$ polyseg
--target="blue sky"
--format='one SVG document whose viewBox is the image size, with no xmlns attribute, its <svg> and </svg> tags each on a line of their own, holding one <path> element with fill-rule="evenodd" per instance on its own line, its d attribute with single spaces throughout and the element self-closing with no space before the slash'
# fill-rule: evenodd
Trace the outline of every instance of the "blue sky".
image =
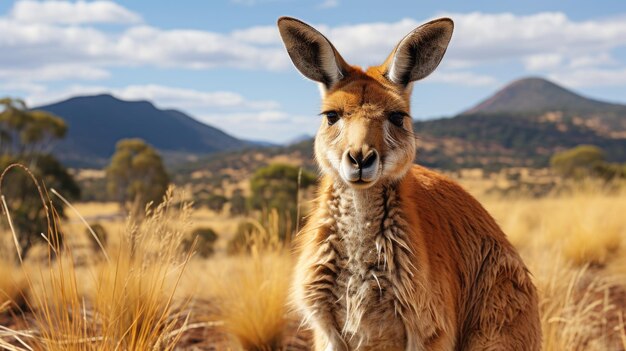
<svg viewBox="0 0 626 351">
<path fill-rule="evenodd" d="M 124 99 L 147 99 L 164 108 L 178 108 L 207 123 L 217 126 L 238 137 L 282 142 L 304 133 L 313 135 L 318 125 L 319 92 L 315 84 L 303 78 L 291 65 L 279 39 L 274 23 L 281 14 L 297 17 L 315 26 L 327 35 L 348 62 L 364 66 L 380 63 L 404 35 L 423 22 L 439 16 L 449 16 L 456 22 L 455 32 L 446 57 L 434 74 L 414 86 L 412 115 L 418 119 L 452 115 L 469 107 L 510 81 L 525 76 L 543 76 L 591 97 L 626 103 L 626 1 L 611 0 L 594 3 L 590 1 L 423 1 L 272 0 L 104 1 L 22 1 L 0 1 L 0 95 L 23 97 L 33 106 L 73 96 L 108 92 Z"/>
</svg>

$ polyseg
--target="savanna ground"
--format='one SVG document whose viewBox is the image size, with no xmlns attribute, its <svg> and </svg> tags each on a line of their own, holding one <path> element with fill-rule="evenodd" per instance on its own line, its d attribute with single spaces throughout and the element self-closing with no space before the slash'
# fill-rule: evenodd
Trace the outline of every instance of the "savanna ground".
<svg viewBox="0 0 626 351">
<path fill-rule="evenodd" d="M 292 260 L 288 245 L 278 239 L 281 233 L 275 216 L 270 213 L 264 223 L 252 221 L 254 230 L 248 238 L 248 251 L 237 254 L 227 254 L 227 245 L 242 218 L 184 206 L 185 191 L 174 189 L 160 207 L 150 209 L 150 215 L 140 223 L 118 216 L 116 204 L 78 203 L 65 220 L 51 221 L 50 245 L 40 247 L 19 265 L 11 231 L 7 227 L 2 234 L 2 262 L 0 266 L 0 349 L 20 350 L 248 350 L 307 349 L 307 333 L 287 306 Z M 552 181 L 546 173 L 518 172 L 515 177 L 505 176 L 485 179 L 479 171 L 465 171 L 454 175 L 493 215 L 523 256 L 539 289 L 545 350 L 625 350 L 626 345 L 626 187 L 620 184 L 608 186 L 590 182 L 573 183 L 547 195 L 534 197 L 534 189 Z M 191 230 L 200 226 L 210 226 L 219 234 L 215 254 L 207 258 L 187 254 L 180 246 Z M 108 242 L 101 248 L 91 239 L 84 221 L 101 223 L 109 233 Z M 529 177 L 535 180 L 531 186 L 515 186 Z M 57 234 L 66 239 L 62 245 L 55 243 Z"/>
</svg>

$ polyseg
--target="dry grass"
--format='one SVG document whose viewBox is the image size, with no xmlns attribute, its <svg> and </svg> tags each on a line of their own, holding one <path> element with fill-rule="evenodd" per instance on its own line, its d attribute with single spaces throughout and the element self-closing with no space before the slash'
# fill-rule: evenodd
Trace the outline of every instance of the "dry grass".
<svg viewBox="0 0 626 351">
<path fill-rule="evenodd" d="M 622 318 L 626 310 L 624 305 L 626 296 L 626 290 L 623 284 L 624 280 L 617 276 L 613 276 L 594 271 L 588 267 L 576 267 L 563 262 L 556 254 L 553 258 L 546 255 L 543 264 L 546 268 L 535 270 L 535 281 L 539 290 L 541 299 L 540 304 L 541 318 L 544 342 L 543 347 L 544 351 L 569 350 L 619 350 L 625 347 L 626 333 Z M 538 262 L 532 262 L 536 267 Z"/>
<path fill-rule="evenodd" d="M 235 337 L 240 347 L 245 350 L 278 350 L 284 342 L 283 334 L 289 319 L 287 308 L 292 262 L 288 247 L 279 238 L 278 214 L 272 211 L 269 221 L 263 225 L 255 221 L 255 230 L 248 235 L 247 246 L 250 252 L 228 257 L 220 257 L 211 259 L 198 269 L 191 268 L 187 273 L 197 278 L 196 271 L 205 270 L 204 278 L 200 283 L 205 298 L 215 301 L 218 310 L 214 318 L 222 322 L 226 332 Z"/>
<path fill-rule="evenodd" d="M 519 250 L 533 275 L 539 291 L 545 351 L 570 350 L 626 350 L 626 331 L 623 320 L 626 310 L 626 249 L 623 245 L 626 241 L 626 191 L 608 192 L 598 188 L 588 187 L 574 192 L 542 198 L 485 198 L 482 202 L 499 223 L 509 238 Z"/>
<path fill-rule="evenodd" d="M 106 336 L 101 349 L 147 350 L 152 349 L 173 349 L 177 335 L 171 335 L 177 325 L 184 317 L 180 314 L 181 306 L 177 306 L 174 301 L 174 294 L 186 263 L 186 258 L 182 257 L 179 248 L 182 237 L 187 229 L 185 225 L 190 214 L 189 208 L 184 206 L 178 209 L 171 208 L 173 198 L 170 192 L 162 205 L 158 206 L 154 211 L 148 210 L 147 219 L 139 225 L 129 222 L 126 236 L 120 248 L 110 256 L 110 261 L 102 261 L 96 268 L 96 281 L 89 295 L 89 300 L 93 302 L 94 317 L 101 323 L 101 334 Z"/>
<path fill-rule="evenodd" d="M 223 267 L 229 267 L 222 272 L 213 272 L 209 274 L 212 284 L 210 293 L 217 306 L 218 311 L 215 318 L 223 323 L 224 330 L 236 338 L 241 348 L 245 350 L 278 350 L 283 341 L 283 333 L 288 321 L 286 305 L 289 290 L 291 267 L 291 261 L 289 255 L 283 251 L 265 253 L 255 252 L 248 256 L 243 256 L 217 259 L 210 262 Z"/>
<path fill-rule="evenodd" d="M 540 198 L 495 199 L 484 199 L 483 204 L 496 219 L 510 239 L 522 252 L 542 251 L 554 249 L 560 250 L 565 258 L 576 265 L 583 266 L 587 264 L 605 266 L 623 251 L 623 243 L 626 238 L 626 189 L 615 193 L 606 193 L 599 189 L 579 191 L 563 195 Z"/>
</svg>

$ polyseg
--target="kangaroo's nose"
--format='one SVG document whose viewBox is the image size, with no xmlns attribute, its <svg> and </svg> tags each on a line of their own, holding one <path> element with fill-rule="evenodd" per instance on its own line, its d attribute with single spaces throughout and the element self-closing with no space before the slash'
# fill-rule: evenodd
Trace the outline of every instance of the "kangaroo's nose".
<svg viewBox="0 0 626 351">
<path fill-rule="evenodd" d="M 348 152 L 346 156 L 347 156 L 349 162 L 353 167 L 361 170 L 366 169 L 372 166 L 375 162 L 377 158 L 377 154 L 374 150 L 370 150 L 364 157 L 363 153 L 361 151 L 351 152 L 353 151 Z"/>
<path fill-rule="evenodd" d="M 378 152 L 374 149 L 368 149 L 364 154 L 363 150 L 346 150 L 343 155 L 340 167 L 341 175 L 346 181 L 353 182 L 370 182 L 377 179 L 379 170 L 379 157 Z"/>
</svg>

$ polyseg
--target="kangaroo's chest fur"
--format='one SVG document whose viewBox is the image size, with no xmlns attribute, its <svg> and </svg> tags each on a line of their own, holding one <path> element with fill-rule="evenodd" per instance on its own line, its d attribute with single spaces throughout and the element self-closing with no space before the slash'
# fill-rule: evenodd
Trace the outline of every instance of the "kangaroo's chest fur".
<svg viewBox="0 0 626 351">
<path fill-rule="evenodd" d="M 393 187 L 381 187 L 373 191 L 362 192 L 340 186 L 334 188 L 331 197 L 325 205 L 328 215 L 328 235 L 321 244 L 314 260 L 312 270 L 324 274 L 323 278 L 313 278 L 313 282 L 324 282 L 318 286 L 312 285 L 308 294 L 312 308 L 310 314 L 321 318 L 323 323 L 333 324 L 351 350 L 390 350 L 421 349 L 414 333 L 407 334 L 407 330 L 415 330 L 414 316 L 418 314 L 415 305 L 418 292 L 414 283 L 417 275 L 421 274 L 409 241 L 409 229 L 403 218 L 400 201 Z M 319 298 L 324 294 L 329 294 L 328 298 Z M 323 316 L 332 320 L 325 322 Z"/>
<path fill-rule="evenodd" d="M 399 313 L 400 306 L 394 290 L 394 274 L 389 268 L 395 264 L 395 258 L 389 256 L 390 245 L 398 231 L 402 230 L 390 215 L 389 211 L 393 210 L 395 216 L 397 212 L 397 203 L 387 203 L 388 190 L 383 189 L 378 193 L 369 192 L 365 194 L 346 189 L 336 189 L 333 203 L 329 209 L 336 223 L 336 248 L 341 254 L 337 263 L 338 273 L 333 292 L 339 298 L 337 308 L 334 309 L 334 315 L 343 335 L 352 348 L 365 347 L 375 347 L 378 343 L 387 347 L 394 343 L 403 343 L 406 338 L 404 325 Z M 400 350 L 403 345 L 396 345 Z"/>
</svg>

